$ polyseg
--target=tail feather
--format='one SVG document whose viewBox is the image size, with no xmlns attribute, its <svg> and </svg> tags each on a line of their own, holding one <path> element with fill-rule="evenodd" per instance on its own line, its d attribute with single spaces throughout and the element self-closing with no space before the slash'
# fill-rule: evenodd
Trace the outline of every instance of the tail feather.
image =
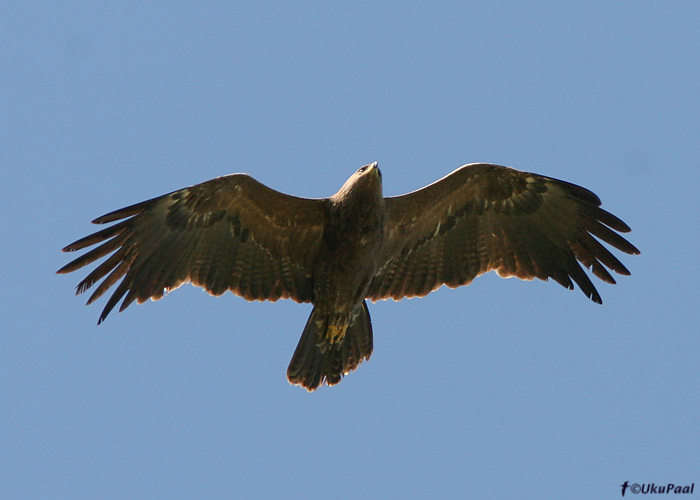
<svg viewBox="0 0 700 500">
<path fill-rule="evenodd" d="M 372 328 L 367 305 L 363 302 L 362 306 L 349 325 L 342 340 L 334 344 L 329 344 L 325 341 L 327 321 L 321 315 L 315 307 L 308 320 L 287 371 L 287 377 L 290 383 L 303 386 L 309 391 L 313 391 L 325 382 L 329 386 L 339 383 L 342 377 L 358 367 L 363 360 L 370 358 L 373 349 Z"/>
</svg>

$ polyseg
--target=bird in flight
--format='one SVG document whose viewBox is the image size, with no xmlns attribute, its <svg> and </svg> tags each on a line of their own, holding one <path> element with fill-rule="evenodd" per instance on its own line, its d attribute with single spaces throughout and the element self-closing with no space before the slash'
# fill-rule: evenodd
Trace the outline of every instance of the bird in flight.
<svg viewBox="0 0 700 500">
<path fill-rule="evenodd" d="M 97 224 L 115 223 L 62 248 L 66 253 L 95 246 L 57 271 L 66 274 L 108 256 L 79 283 L 75 292 L 80 295 L 102 279 L 88 300 L 89 305 L 116 284 L 100 316 L 100 324 L 121 299 L 120 312 L 135 301 L 156 300 L 188 281 L 217 297 L 228 290 L 250 301 L 287 299 L 314 304 L 287 371 L 288 381 L 312 391 L 324 383 L 334 385 L 373 353 L 373 333 L 366 301 L 424 296 L 443 285 L 453 288 L 470 283 L 474 278 L 489 271 L 526 280 L 551 278 L 570 290 L 576 284 L 587 297 L 599 304 L 603 301 L 581 264 L 604 282 L 616 283 L 608 269 L 625 276 L 631 273 L 601 242 L 628 254 L 639 254 L 639 250 L 619 234 L 631 231 L 623 221 L 600 207 L 602 201 L 591 191 L 568 182 L 507 167 L 482 163 L 465 165 L 422 189 L 401 196 L 383 197 L 381 172 L 376 162 L 359 168 L 330 198 L 307 199 L 276 192 L 246 174 L 227 175 L 108 213 L 92 221 Z"/>
</svg>

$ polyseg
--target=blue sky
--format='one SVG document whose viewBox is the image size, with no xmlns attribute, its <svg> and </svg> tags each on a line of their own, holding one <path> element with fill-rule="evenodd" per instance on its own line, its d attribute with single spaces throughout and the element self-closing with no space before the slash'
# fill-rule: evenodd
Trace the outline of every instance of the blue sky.
<svg viewBox="0 0 700 500">
<path fill-rule="evenodd" d="M 5 2 L 0 9 L 0 164 L 2 168 L 3 285 L 0 345 L 0 498 L 53 498 L 619 498 L 621 482 L 699 483 L 700 296 L 697 286 L 700 157 L 700 4 L 693 2 L 528 2 L 383 3 L 369 2 L 223 2 L 175 5 L 170 2 Z M 88 308 L 72 291 L 83 274 L 54 275 L 69 259 L 59 248 L 94 229 L 88 221 L 108 211 L 227 173 L 246 172 L 275 189 L 302 196 L 323 197 L 334 193 L 357 167 L 379 160 L 387 196 L 422 187 L 465 163 L 481 161 L 504 164 L 577 183 L 595 191 L 608 209 L 632 226 L 630 238 L 643 254 L 622 258 L 633 274 L 610 286 L 598 281 L 603 307 L 555 284 L 484 277 L 459 290 L 442 289 L 425 298 L 370 305 L 376 341 L 373 358 L 335 387 L 310 394 L 285 382 L 285 371 L 311 307 L 290 302 L 249 303 L 229 293 L 215 300 L 192 286 L 183 287 L 159 302 L 135 306 L 95 326 L 103 301 Z"/>
</svg>

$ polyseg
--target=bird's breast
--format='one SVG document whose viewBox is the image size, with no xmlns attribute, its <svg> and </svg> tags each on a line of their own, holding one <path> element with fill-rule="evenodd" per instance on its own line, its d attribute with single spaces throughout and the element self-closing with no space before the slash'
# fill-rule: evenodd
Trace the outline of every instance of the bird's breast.
<svg viewBox="0 0 700 500">
<path fill-rule="evenodd" d="M 323 244 L 316 263 L 314 275 L 314 303 L 328 310 L 346 309 L 351 312 L 362 301 L 377 267 L 383 239 L 383 218 L 374 216 L 370 213 L 357 212 L 350 214 L 343 214 L 339 217 L 330 220 L 324 231 Z"/>
</svg>

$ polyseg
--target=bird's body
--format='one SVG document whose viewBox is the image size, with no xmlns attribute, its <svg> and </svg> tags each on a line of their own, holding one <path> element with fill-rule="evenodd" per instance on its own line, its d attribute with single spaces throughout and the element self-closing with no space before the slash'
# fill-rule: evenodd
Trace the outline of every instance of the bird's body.
<svg viewBox="0 0 700 500">
<path fill-rule="evenodd" d="M 122 278 L 100 317 L 101 322 L 123 296 L 121 311 L 134 301 L 154 299 L 188 281 L 218 296 L 227 289 L 249 300 L 275 300 L 286 297 L 315 305 L 287 371 L 289 381 L 313 390 L 324 382 L 332 386 L 372 354 L 372 330 L 366 300 L 422 296 L 444 284 L 454 287 L 470 283 L 474 277 L 494 269 L 502 277 L 553 279 L 570 289 L 574 281 L 595 303 L 602 300 L 577 260 L 606 282 L 615 283 L 605 266 L 621 274 L 630 274 L 623 264 L 595 239 L 593 235 L 627 253 L 638 253 L 637 249 L 614 231 L 630 231 L 621 220 L 600 208 L 600 200 L 588 190 L 566 182 L 497 165 L 482 164 L 466 165 L 431 185 L 407 195 L 384 198 L 380 170 L 375 162 L 356 171 L 335 195 L 324 199 L 303 199 L 276 192 L 244 174 L 232 174 L 121 209 L 94 220 L 98 223 L 120 222 L 66 246 L 65 252 L 101 244 L 58 271 L 70 272 L 114 252 L 78 285 L 78 294 L 104 278 L 87 303 L 91 303 Z"/>
<path fill-rule="evenodd" d="M 359 173 L 358 182 L 365 184 L 366 189 L 341 191 L 336 195 L 329 198 L 325 215 L 323 236 L 314 268 L 314 305 L 328 313 L 342 311 L 343 307 L 354 309 L 361 304 L 378 265 L 384 234 L 384 206 L 379 169 L 374 165 Z"/>
<path fill-rule="evenodd" d="M 368 288 L 379 264 L 384 235 L 384 204 L 380 172 L 375 163 L 364 167 L 348 180 L 338 193 L 327 200 L 324 212 L 324 229 L 313 272 L 313 292 L 312 301 L 314 308 L 305 328 L 288 370 L 288 377 L 291 382 L 307 386 L 316 386 L 325 379 L 329 384 L 338 383 L 343 373 L 353 369 L 364 359 L 368 359 L 372 352 L 372 330 L 368 310 L 364 302 Z"/>
</svg>

